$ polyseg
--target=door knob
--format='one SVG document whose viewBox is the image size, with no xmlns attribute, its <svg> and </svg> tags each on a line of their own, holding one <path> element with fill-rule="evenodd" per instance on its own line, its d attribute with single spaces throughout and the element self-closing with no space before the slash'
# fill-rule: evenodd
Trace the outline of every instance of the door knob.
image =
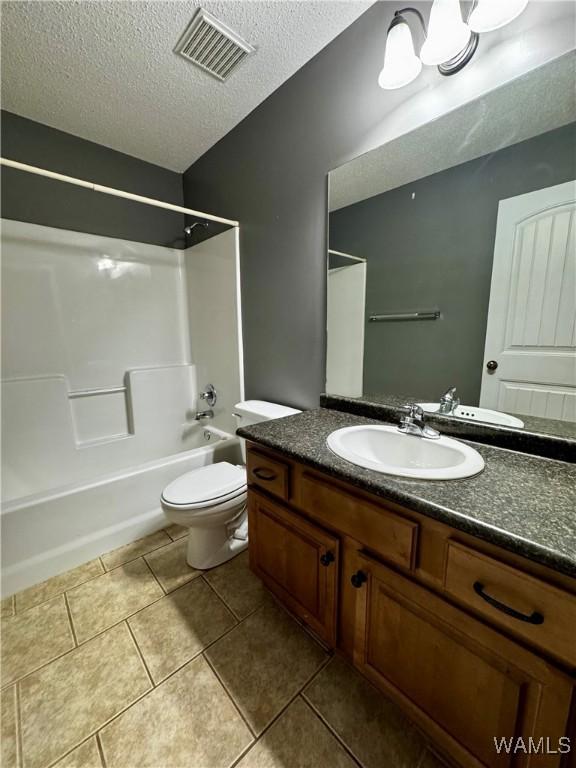
<svg viewBox="0 0 576 768">
<path fill-rule="evenodd" d="M 363 571 L 359 570 L 351 576 L 351 581 L 352 585 L 356 588 L 360 588 L 367 580 L 367 575 Z"/>
<path fill-rule="evenodd" d="M 491 372 L 496 370 L 498 367 L 498 362 L 494 360 L 491 360 L 487 362 L 486 366 L 487 370 Z"/>
</svg>

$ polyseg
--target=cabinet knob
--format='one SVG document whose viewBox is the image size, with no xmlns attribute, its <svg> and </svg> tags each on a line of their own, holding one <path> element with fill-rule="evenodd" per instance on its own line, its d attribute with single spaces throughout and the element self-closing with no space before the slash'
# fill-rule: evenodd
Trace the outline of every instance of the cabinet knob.
<svg viewBox="0 0 576 768">
<path fill-rule="evenodd" d="M 335 559 L 334 555 L 331 551 L 327 551 L 326 553 L 320 556 L 320 563 L 324 566 L 329 566 L 333 561 L 334 563 Z"/>
<path fill-rule="evenodd" d="M 355 574 L 352 575 L 351 580 L 352 585 L 356 588 L 360 588 L 367 580 L 367 576 L 362 570 L 358 570 Z"/>
<path fill-rule="evenodd" d="M 495 360 L 491 360 L 486 363 L 486 367 L 488 371 L 492 372 L 496 370 L 498 367 L 498 362 Z"/>
</svg>

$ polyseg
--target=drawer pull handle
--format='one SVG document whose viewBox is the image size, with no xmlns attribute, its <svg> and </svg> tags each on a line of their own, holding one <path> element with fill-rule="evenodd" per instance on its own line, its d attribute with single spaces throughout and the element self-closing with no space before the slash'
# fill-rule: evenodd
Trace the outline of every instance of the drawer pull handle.
<svg viewBox="0 0 576 768">
<path fill-rule="evenodd" d="M 276 473 L 271 470 L 266 469 L 257 467 L 252 470 L 254 476 L 261 480 L 266 481 L 273 481 L 277 477 Z"/>
<path fill-rule="evenodd" d="M 367 580 L 367 575 L 363 571 L 359 570 L 351 576 L 351 581 L 352 585 L 356 588 L 360 588 Z"/>
<path fill-rule="evenodd" d="M 329 566 L 333 561 L 334 563 L 335 559 L 334 555 L 331 551 L 327 551 L 326 553 L 320 556 L 320 563 L 324 566 Z"/>
<path fill-rule="evenodd" d="M 539 625 L 544 622 L 544 618 L 542 614 L 536 611 L 529 615 L 524 614 L 510 607 L 487 594 L 484 590 L 484 586 L 480 581 L 475 581 L 473 585 L 474 591 L 485 601 L 490 605 L 504 613 L 518 620 L 535 625 Z"/>
</svg>

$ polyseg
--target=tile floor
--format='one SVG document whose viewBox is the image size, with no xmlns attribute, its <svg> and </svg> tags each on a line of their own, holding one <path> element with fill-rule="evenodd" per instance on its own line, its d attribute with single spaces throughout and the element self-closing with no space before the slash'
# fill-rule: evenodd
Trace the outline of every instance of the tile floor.
<svg viewBox="0 0 576 768">
<path fill-rule="evenodd" d="M 341 660 L 330 655 L 266 593 L 258 579 L 248 569 L 247 552 L 206 574 L 188 567 L 185 560 L 186 530 L 173 525 L 1 602 L 1 766 L 9 768 L 281 768 L 442 768 L 419 734 L 391 703 Z"/>
</svg>

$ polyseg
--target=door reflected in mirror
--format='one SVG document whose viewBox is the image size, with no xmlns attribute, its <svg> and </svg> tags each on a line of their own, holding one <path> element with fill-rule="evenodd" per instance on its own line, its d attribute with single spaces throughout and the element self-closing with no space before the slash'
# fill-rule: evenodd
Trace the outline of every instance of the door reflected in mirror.
<svg viewBox="0 0 576 768">
<path fill-rule="evenodd" d="M 360 157 L 330 173 L 326 392 L 396 405 L 409 401 L 418 402 L 426 411 L 503 426 L 576 435 L 576 104 L 573 97 L 574 51 L 422 127 Z"/>
</svg>

